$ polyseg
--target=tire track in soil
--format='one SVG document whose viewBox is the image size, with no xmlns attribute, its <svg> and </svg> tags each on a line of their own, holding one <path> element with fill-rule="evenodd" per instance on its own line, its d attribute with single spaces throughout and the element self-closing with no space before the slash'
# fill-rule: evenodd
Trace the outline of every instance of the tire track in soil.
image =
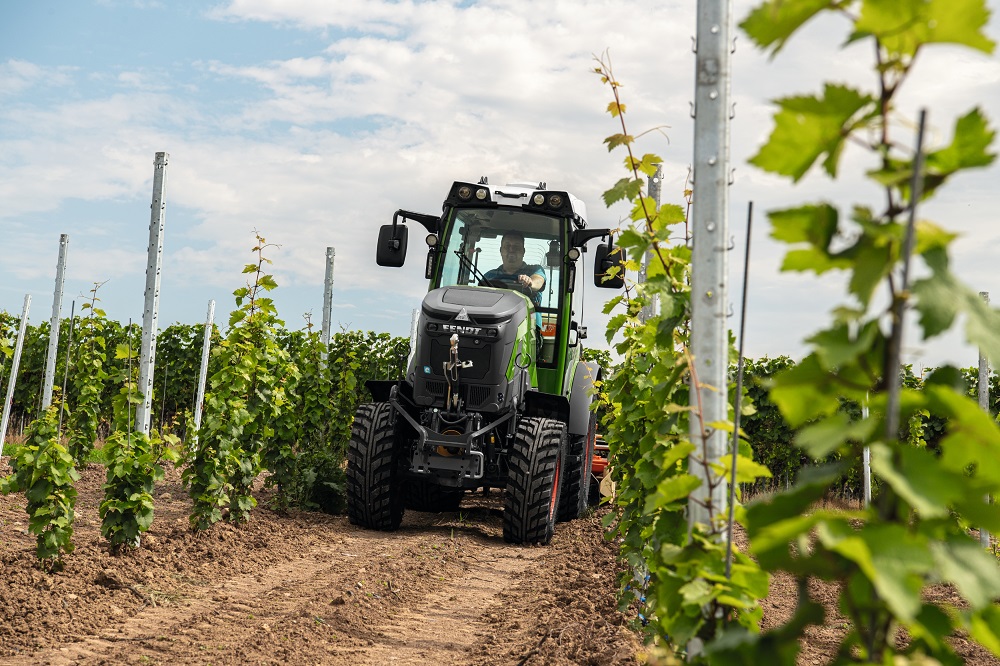
<svg viewBox="0 0 1000 666">
<path fill-rule="evenodd" d="M 374 646 L 362 653 L 354 652 L 350 663 L 378 665 L 385 664 L 409 665 L 416 664 L 467 664 L 469 651 L 489 634 L 490 625 L 483 620 L 484 611 L 493 605 L 502 591 L 510 587 L 518 575 L 526 569 L 538 555 L 529 551 L 516 555 L 491 552 L 500 558 L 467 567 L 464 574 L 439 584 L 438 588 L 425 596 L 419 604 L 387 617 Z"/>
<path fill-rule="evenodd" d="M 331 526 L 318 535 L 325 544 L 305 550 L 294 560 L 197 588 L 177 603 L 147 607 L 98 636 L 90 636 L 31 655 L 35 663 L 63 666 L 68 664 L 289 663 L 373 664 L 464 663 L 465 653 L 486 635 L 489 627 L 478 619 L 504 589 L 539 556 L 540 550 L 503 544 L 496 519 L 464 521 L 434 525 L 435 516 L 409 513 L 401 531 L 391 534 L 362 531 L 344 524 Z M 20 664 L 23 660 L 0 660 L 0 664 Z"/>
</svg>

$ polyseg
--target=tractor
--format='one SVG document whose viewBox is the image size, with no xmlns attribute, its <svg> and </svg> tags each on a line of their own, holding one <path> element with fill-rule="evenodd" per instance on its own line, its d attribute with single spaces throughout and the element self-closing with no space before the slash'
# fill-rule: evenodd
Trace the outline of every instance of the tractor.
<svg viewBox="0 0 1000 666">
<path fill-rule="evenodd" d="M 585 204 L 567 191 L 548 190 L 545 183 L 517 183 L 492 187 L 484 176 L 477 183 L 454 182 L 438 216 L 397 210 L 391 223 L 380 227 L 375 260 L 379 266 L 402 267 L 407 250 L 408 220 L 426 229 L 425 275 L 430 287 L 422 302 L 405 377 L 398 381 L 377 380 L 366 383 L 374 401 L 358 406 L 349 443 L 347 465 L 347 505 L 350 522 L 368 529 L 397 530 L 405 511 L 456 511 L 466 491 L 504 489 L 503 537 L 509 543 L 548 544 L 556 522 L 577 519 L 588 508 L 597 419 L 591 407 L 600 366 L 580 359 L 586 330 L 575 318 L 574 295 L 577 288 L 577 264 L 591 239 L 602 239 L 595 249 L 594 282 L 597 287 L 620 289 L 624 283 L 621 256 L 609 229 L 588 229 Z M 523 279 L 496 269 L 504 240 L 523 245 Z"/>
</svg>

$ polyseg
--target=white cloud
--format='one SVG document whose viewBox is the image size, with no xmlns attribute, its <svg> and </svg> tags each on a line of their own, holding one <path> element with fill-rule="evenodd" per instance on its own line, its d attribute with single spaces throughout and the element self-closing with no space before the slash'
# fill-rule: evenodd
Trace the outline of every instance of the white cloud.
<svg viewBox="0 0 1000 666">
<path fill-rule="evenodd" d="M 0 98 L 20 94 L 34 87 L 56 87 L 65 85 L 76 68 L 71 66 L 51 67 L 43 66 L 22 60 L 12 58 L 0 64 Z"/>
</svg>

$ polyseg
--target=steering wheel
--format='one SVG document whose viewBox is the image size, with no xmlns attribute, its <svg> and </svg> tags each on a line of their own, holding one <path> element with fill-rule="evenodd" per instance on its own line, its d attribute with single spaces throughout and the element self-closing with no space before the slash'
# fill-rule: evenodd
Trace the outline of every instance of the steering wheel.
<svg viewBox="0 0 1000 666">
<path fill-rule="evenodd" d="M 514 290 L 530 297 L 534 295 L 534 293 L 529 285 L 522 285 L 516 277 L 511 279 L 503 277 L 484 278 L 479 281 L 479 286 L 486 286 L 490 287 Z"/>
</svg>

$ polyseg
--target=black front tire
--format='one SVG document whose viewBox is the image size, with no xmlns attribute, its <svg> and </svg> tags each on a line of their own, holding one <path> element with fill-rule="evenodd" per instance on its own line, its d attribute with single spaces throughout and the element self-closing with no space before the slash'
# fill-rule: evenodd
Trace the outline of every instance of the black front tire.
<svg viewBox="0 0 1000 666">
<path fill-rule="evenodd" d="M 357 409 L 348 448 L 347 465 L 347 509 L 350 522 L 366 528 L 387 531 L 396 530 L 401 522 L 404 510 L 400 468 L 401 448 L 398 444 L 392 407 L 387 403 L 363 403 Z"/>
<path fill-rule="evenodd" d="M 510 450 L 509 469 L 503 517 L 503 534 L 505 541 L 520 544 L 524 543 L 547 544 L 552 538 L 558 510 L 563 462 L 566 454 L 567 440 L 565 424 L 557 420 L 531 417 L 524 417 L 518 423 L 516 435 Z"/>
</svg>

